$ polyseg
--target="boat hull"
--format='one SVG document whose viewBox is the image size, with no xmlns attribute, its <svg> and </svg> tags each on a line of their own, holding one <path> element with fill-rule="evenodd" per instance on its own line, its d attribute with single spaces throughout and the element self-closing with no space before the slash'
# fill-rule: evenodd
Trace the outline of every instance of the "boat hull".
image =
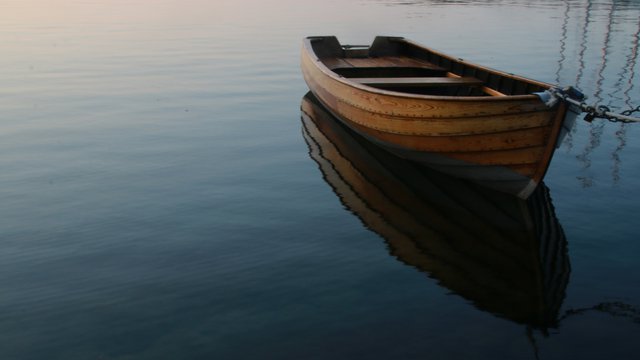
<svg viewBox="0 0 640 360">
<path fill-rule="evenodd" d="M 496 96 L 435 96 L 415 94 L 386 90 L 360 84 L 335 73 L 314 52 L 312 41 L 323 41 L 322 38 L 309 38 L 304 41 L 301 59 L 301 65 L 304 78 L 313 94 L 339 119 L 362 136 L 401 157 L 419 162 L 442 172 L 459 177 L 470 179 L 486 186 L 525 198 L 530 195 L 544 176 L 553 153 L 566 110 L 563 104 L 549 109 L 536 95 Z"/>
</svg>

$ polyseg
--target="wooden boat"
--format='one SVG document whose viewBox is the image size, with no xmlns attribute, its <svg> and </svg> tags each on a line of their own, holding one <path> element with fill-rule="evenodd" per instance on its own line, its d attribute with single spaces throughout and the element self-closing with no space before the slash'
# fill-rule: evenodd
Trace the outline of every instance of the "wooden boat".
<svg viewBox="0 0 640 360">
<path fill-rule="evenodd" d="M 322 103 L 346 124 L 369 140 L 402 157 L 420 162 L 447 174 L 472 180 L 483 185 L 524 198 L 528 197 L 543 179 L 555 149 L 568 107 L 562 102 L 550 108 L 534 93 L 548 90 L 552 85 L 470 63 L 419 45 L 403 38 L 393 37 L 376 37 L 370 46 L 341 45 L 335 36 L 307 37 L 303 42 L 301 65 L 304 78 L 310 89 Z"/>
<path fill-rule="evenodd" d="M 527 326 L 544 329 L 556 326 L 569 280 L 570 268 L 565 235 L 555 215 L 548 189 L 542 183 L 526 201 L 522 199 L 422 167 L 410 161 L 399 159 L 367 141 L 341 124 L 322 107 L 312 95 L 306 95 L 302 102 L 303 135 L 308 145 L 310 157 L 317 163 L 325 181 L 330 185 L 345 207 L 358 217 L 366 227 L 377 233 L 387 242 L 390 253 L 399 260 L 422 271 L 438 281 L 440 285 L 470 301 L 476 308 Z"/>
</svg>

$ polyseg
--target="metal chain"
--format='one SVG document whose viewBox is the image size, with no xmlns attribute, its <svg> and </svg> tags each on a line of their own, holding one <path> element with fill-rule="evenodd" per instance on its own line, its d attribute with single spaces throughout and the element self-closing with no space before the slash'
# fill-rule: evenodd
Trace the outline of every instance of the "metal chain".
<svg viewBox="0 0 640 360">
<path fill-rule="evenodd" d="M 634 113 L 635 112 L 640 112 L 640 105 L 636 107 L 636 108 L 624 111 L 620 114 L 628 116 Z"/>
<path fill-rule="evenodd" d="M 593 121 L 596 118 L 600 118 L 605 119 L 611 122 L 624 122 L 622 123 L 640 122 L 640 118 L 629 116 L 636 112 L 640 112 L 640 106 L 621 112 L 620 114 L 614 113 L 606 106 L 602 105 L 599 106 L 589 105 L 583 101 L 579 101 L 573 98 L 562 89 L 557 88 L 553 88 L 549 90 L 553 95 L 564 101 L 572 104 L 580 108 L 582 111 L 587 113 L 585 116 L 585 120 L 589 122 Z"/>
</svg>

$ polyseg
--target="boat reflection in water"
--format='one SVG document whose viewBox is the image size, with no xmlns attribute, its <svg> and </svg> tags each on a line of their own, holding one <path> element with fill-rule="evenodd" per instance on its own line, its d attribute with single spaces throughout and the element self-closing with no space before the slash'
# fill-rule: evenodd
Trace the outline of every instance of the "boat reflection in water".
<svg viewBox="0 0 640 360">
<path fill-rule="evenodd" d="M 360 218 L 365 225 L 385 239 L 393 256 L 438 280 L 441 285 L 472 302 L 477 308 L 531 327 L 542 329 L 556 326 L 570 272 L 566 238 L 554 212 L 548 189 L 544 185 L 539 187 L 527 201 L 435 172 L 398 158 L 371 144 L 343 126 L 309 93 L 301 100 L 303 135 L 309 147 L 310 156 L 317 162 L 325 179 L 347 208 Z"/>
</svg>

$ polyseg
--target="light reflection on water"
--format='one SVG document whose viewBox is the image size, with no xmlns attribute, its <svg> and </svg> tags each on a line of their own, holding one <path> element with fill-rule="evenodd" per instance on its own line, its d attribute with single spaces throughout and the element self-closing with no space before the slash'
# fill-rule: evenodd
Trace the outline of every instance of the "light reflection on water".
<svg viewBox="0 0 640 360">
<path fill-rule="evenodd" d="M 546 181 L 552 196 L 555 217 L 565 233 L 572 273 L 554 316 L 557 324 L 548 331 L 530 331 L 500 311 L 482 306 L 466 289 L 445 286 L 389 256 L 389 246 L 344 207 L 307 153 L 308 147 L 300 133 L 300 99 L 307 91 L 299 70 L 299 46 L 303 36 L 335 34 L 345 43 L 368 43 L 378 34 L 400 35 L 477 63 L 546 81 L 579 86 L 592 100 L 620 110 L 639 105 L 640 89 L 637 85 L 640 3 L 633 1 L 394 1 L 294 0 L 236 2 L 232 1 L 117 1 L 25 0 L 0 3 L 0 170 L 0 290 L 0 353 L 5 359 L 286 358 L 534 358 L 628 358 L 637 351 L 640 270 L 638 232 L 631 214 L 638 214 L 640 126 L 600 122 L 578 122 L 554 157 Z"/>
</svg>

